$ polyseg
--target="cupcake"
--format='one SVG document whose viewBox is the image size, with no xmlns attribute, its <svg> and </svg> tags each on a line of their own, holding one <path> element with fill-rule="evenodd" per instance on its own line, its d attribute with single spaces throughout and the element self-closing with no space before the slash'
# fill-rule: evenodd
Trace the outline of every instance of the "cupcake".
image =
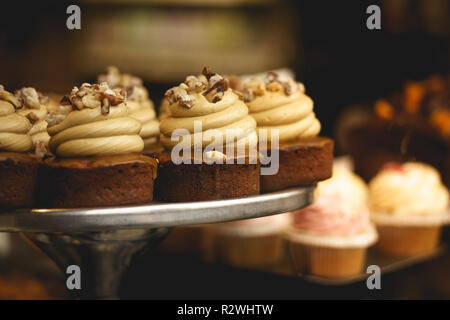
<svg viewBox="0 0 450 320">
<path fill-rule="evenodd" d="M 367 193 L 367 187 L 361 179 L 342 167 L 334 167 L 334 177 L 319 184 L 317 200 L 310 206 L 292 213 L 292 223 L 286 230 L 284 234 L 288 242 L 293 266 L 298 273 L 328 278 L 345 278 L 360 274 L 364 268 L 367 248 L 375 242 L 377 238 L 376 230 L 370 221 L 370 216 L 366 205 Z"/>
<path fill-rule="evenodd" d="M 55 113 L 50 114 L 47 118 L 49 122 L 48 131 L 51 137 L 49 145 L 51 151 L 56 157 L 45 161 L 46 169 L 46 178 L 48 194 L 48 205 L 52 207 L 87 207 L 106 206 L 147 203 L 153 199 L 153 183 L 156 173 L 156 160 L 141 154 L 144 147 L 144 141 L 139 135 L 142 126 L 141 122 L 129 116 L 130 112 L 125 102 L 126 92 L 122 89 L 112 89 L 105 83 L 91 85 L 85 83 L 79 88 L 75 87 L 70 94 L 64 97 L 61 103 L 62 107 L 69 106 L 71 110 L 67 115 L 65 109 L 57 108 Z"/>
<path fill-rule="evenodd" d="M 326 138 L 318 137 L 321 126 L 313 111 L 313 100 L 304 93 L 304 86 L 286 75 L 283 79 L 273 72 L 269 72 L 263 81 L 254 79 L 246 82 L 243 87 L 243 94 L 251 116 L 256 120 L 258 133 L 260 141 L 260 151 L 264 154 L 271 154 L 276 150 L 279 154 L 279 166 L 277 174 L 267 174 L 261 176 L 261 192 L 273 191 L 300 185 L 307 185 L 331 177 L 333 153 L 333 140 Z M 261 144 L 262 140 L 267 140 L 267 145 Z M 261 166 L 266 165 L 262 159 Z"/>
<path fill-rule="evenodd" d="M 432 253 L 438 245 L 442 227 L 447 218 L 447 213 L 449 202 L 449 195 L 448 191 L 441 181 L 438 171 L 427 164 L 410 162 L 405 164 L 393 163 L 386 164 L 369 183 L 371 217 L 377 226 L 380 238 L 376 248 L 385 253 L 402 256 L 410 256 L 420 254 Z"/>
<path fill-rule="evenodd" d="M 202 77 L 188 76 L 185 82 L 167 91 L 166 98 L 169 104 L 170 115 L 160 121 L 160 140 L 165 150 L 159 157 L 159 169 L 157 185 L 157 192 L 159 199 L 167 201 L 201 201 L 251 196 L 259 193 L 259 165 L 257 157 L 257 138 L 255 130 L 256 124 L 253 118 L 248 115 L 248 110 L 245 104 L 235 92 L 229 88 L 228 83 L 223 77 L 205 68 Z"/>
<path fill-rule="evenodd" d="M 116 67 L 111 66 L 107 68 L 107 73 L 98 76 L 98 83 L 106 82 L 112 89 L 117 88 L 126 90 L 127 94 L 126 104 L 130 111 L 130 117 L 134 118 L 142 123 L 142 127 L 139 133 L 144 142 L 144 154 L 151 154 L 153 149 L 157 147 L 159 135 L 159 122 L 156 116 L 153 103 L 149 96 L 147 89 L 143 86 L 141 78 L 127 74 L 121 74 Z"/>
<path fill-rule="evenodd" d="M 33 154 L 33 141 L 31 137 L 30 132 L 32 125 L 29 118 L 34 121 L 34 116 L 27 117 L 19 111 L 23 108 L 23 100 L 19 98 L 7 91 L 0 84 L 0 192 L 0 210 L 4 210 L 21 207 L 32 207 L 35 200 L 36 182 L 41 161 L 40 157 Z"/>
<path fill-rule="evenodd" d="M 284 250 L 283 241 L 281 236 L 282 232 L 288 225 L 290 221 L 290 216 L 286 214 L 281 214 L 272 216 L 211 225 L 206 226 L 203 233 L 203 251 L 204 259 L 208 261 L 219 261 L 231 265 L 239 267 L 254 267 L 271 266 L 275 265 L 281 261 L 284 255 Z"/>
</svg>

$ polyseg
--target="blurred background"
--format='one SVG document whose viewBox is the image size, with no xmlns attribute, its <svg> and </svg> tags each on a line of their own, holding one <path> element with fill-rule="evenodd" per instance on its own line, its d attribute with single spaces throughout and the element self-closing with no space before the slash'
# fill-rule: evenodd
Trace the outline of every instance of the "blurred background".
<svg viewBox="0 0 450 320">
<path fill-rule="evenodd" d="M 135 0 L 25 1 L 15 0 L 2 5 L 2 18 L 0 22 L 0 83 L 10 90 L 30 85 L 44 92 L 66 93 L 74 86 L 87 81 L 92 82 L 109 65 L 116 65 L 123 71 L 133 73 L 143 78 L 152 98 L 157 106 L 167 88 L 184 79 L 186 75 L 199 73 L 204 65 L 209 65 L 217 72 L 225 74 L 249 74 L 282 67 L 291 68 L 306 87 L 307 93 L 315 100 L 315 110 L 323 126 L 322 134 L 336 137 L 344 111 L 354 105 L 371 105 L 376 99 L 401 89 L 406 80 L 419 80 L 433 74 L 444 75 L 450 73 L 450 0 L 325 1 L 261 0 Z M 277 297 L 301 297 L 306 291 L 298 291 L 300 284 L 290 278 L 275 278 L 262 274 L 244 272 L 238 275 L 222 269 L 205 271 L 194 264 L 188 271 L 214 278 L 219 274 L 224 279 L 237 276 L 248 280 L 247 288 L 256 289 L 255 285 L 264 279 L 269 286 L 267 290 L 238 290 L 241 294 L 270 296 L 269 292 L 278 292 Z M 17 276 L 16 272 L 24 272 L 18 279 L 25 279 L 33 270 L 21 270 L 25 263 L 18 258 L 12 261 L 0 258 L 0 265 L 7 276 L 3 280 L 0 272 L 0 288 Z M 382 30 L 368 30 L 366 26 L 366 7 L 371 4 L 378 4 L 382 11 Z M 81 6 L 81 30 L 67 30 L 66 25 L 66 9 L 71 3 Z M 440 288 L 436 281 L 425 286 L 432 296 L 450 298 L 450 285 Z M 330 289 L 312 288 L 302 284 L 317 297 L 331 297 L 338 292 Z M 199 286 L 195 297 L 220 296 L 211 286 Z M 130 279 L 126 286 L 141 286 L 138 297 L 152 296 L 139 281 Z M 405 277 L 411 277 L 414 273 L 440 269 L 446 264 L 433 264 L 408 273 Z M 404 297 L 408 294 L 394 285 L 385 297 Z M 193 281 L 179 273 L 170 282 L 192 285 Z M 236 291 L 223 280 L 221 293 L 229 297 Z M 170 297 L 171 291 L 159 277 L 155 284 L 168 289 L 160 292 Z M 346 290 L 348 296 L 359 296 L 359 287 Z M 419 296 L 425 294 L 418 289 L 408 291 Z M 56 290 L 48 289 L 58 297 L 65 297 Z M 178 298 L 186 297 L 187 291 L 181 290 Z M 400 276 L 393 282 L 406 283 Z M 342 153 L 338 139 L 337 154 Z M 22 241 L 17 237 L 13 237 L 14 242 Z M 57 271 L 49 273 L 57 276 Z"/>
</svg>

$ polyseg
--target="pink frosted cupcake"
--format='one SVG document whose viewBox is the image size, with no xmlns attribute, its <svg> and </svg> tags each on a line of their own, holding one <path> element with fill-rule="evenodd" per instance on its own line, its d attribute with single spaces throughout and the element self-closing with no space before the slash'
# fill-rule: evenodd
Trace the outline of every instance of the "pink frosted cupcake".
<svg viewBox="0 0 450 320">
<path fill-rule="evenodd" d="M 292 223 L 286 231 L 285 236 L 288 241 L 293 265 L 297 272 L 301 273 L 330 278 L 340 278 L 353 276 L 361 273 L 364 266 L 367 248 L 377 240 L 377 234 L 374 227 L 371 223 L 369 213 L 365 203 L 366 187 L 359 178 L 351 173 L 340 172 L 342 169 L 335 168 L 334 178 L 325 181 L 326 185 L 319 185 L 319 195 L 315 203 L 306 208 L 297 211 L 292 214 Z"/>
<path fill-rule="evenodd" d="M 290 216 L 286 214 L 278 215 L 219 224 L 210 225 L 204 230 L 203 243 L 204 256 L 206 260 L 213 261 L 220 261 L 224 263 L 240 267 L 252 267 L 273 265 L 278 263 L 282 259 L 284 251 L 283 249 L 282 232 L 290 222 Z"/>
</svg>

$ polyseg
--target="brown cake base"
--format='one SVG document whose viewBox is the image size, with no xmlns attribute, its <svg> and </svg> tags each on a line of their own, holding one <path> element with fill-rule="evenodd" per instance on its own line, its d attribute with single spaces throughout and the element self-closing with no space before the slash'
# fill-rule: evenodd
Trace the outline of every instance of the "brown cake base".
<svg viewBox="0 0 450 320">
<path fill-rule="evenodd" d="M 41 159 L 33 155 L 14 153 L 0 153 L 0 213 L 5 210 L 22 207 L 33 207 L 35 201 L 36 189 L 38 174 L 41 163 Z"/>
<path fill-rule="evenodd" d="M 160 155 L 159 162 L 158 176 L 156 184 L 156 194 L 159 200 L 164 201 L 183 202 L 217 200 L 222 199 L 245 197 L 259 194 L 259 190 L 260 164 L 254 164 L 213 164 L 209 165 L 205 163 L 199 164 L 183 164 L 175 165 L 171 160 L 170 153 L 165 151 Z"/>
<path fill-rule="evenodd" d="M 47 195 L 46 199 L 48 207 L 87 207 L 110 206 L 147 203 L 153 199 L 153 186 L 156 175 L 157 162 L 152 158 L 137 154 L 135 155 L 127 155 L 85 158 L 64 159 L 60 160 L 54 158 L 45 161 L 45 176 Z"/>
<path fill-rule="evenodd" d="M 279 169 L 277 174 L 273 175 L 261 175 L 261 192 L 268 192 L 280 190 L 291 187 L 303 185 L 308 185 L 330 178 L 332 173 L 334 141 L 324 137 L 313 137 L 311 138 L 301 139 L 280 143 L 279 148 Z"/>
</svg>

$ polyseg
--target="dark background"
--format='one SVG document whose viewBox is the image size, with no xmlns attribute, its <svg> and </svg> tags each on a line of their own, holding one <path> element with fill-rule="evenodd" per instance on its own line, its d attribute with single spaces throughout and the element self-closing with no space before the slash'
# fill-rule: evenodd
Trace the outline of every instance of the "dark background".
<svg viewBox="0 0 450 320">
<path fill-rule="evenodd" d="M 203 65 L 209 65 L 221 73 L 252 73 L 280 67 L 289 67 L 295 71 L 298 79 L 304 82 L 308 93 L 315 101 L 315 109 L 322 123 L 324 135 L 333 135 L 336 118 L 342 109 L 350 104 L 367 103 L 400 89 L 406 80 L 423 78 L 434 73 L 444 74 L 450 71 L 450 4 L 447 0 L 317 1 L 205 1 L 193 5 L 191 1 L 78 1 L 82 11 L 82 30 L 69 31 L 65 26 L 68 1 L 8 1 L 0 22 L 0 82 L 12 90 L 24 85 L 35 86 L 42 91 L 64 93 L 84 81 L 95 81 L 96 76 L 109 64 L 115 64 L 123 70 L 135 73 L 144 79 L 157 105 L 167 88 L 181 80 L 189 73 L 198 73 Z M 379 4 L 382 9 L 382 30 L 367 30 L 366 25 L 366 9 L 369 4 Z M 163 52 L 178 51 L 185 62 L 177 64 L 178 60 Z M 135 46 L 135 50 L 125 55 L 118 49 Z M 269 56 L 259 55 L 263 48 L 269 52 Z M 91 49 L 100 43 L 105 50 Z M 200 32 L 192 26 L 200 23 Z M 195 49 L 201 47 L 200 54 Z"/>
</svg>

